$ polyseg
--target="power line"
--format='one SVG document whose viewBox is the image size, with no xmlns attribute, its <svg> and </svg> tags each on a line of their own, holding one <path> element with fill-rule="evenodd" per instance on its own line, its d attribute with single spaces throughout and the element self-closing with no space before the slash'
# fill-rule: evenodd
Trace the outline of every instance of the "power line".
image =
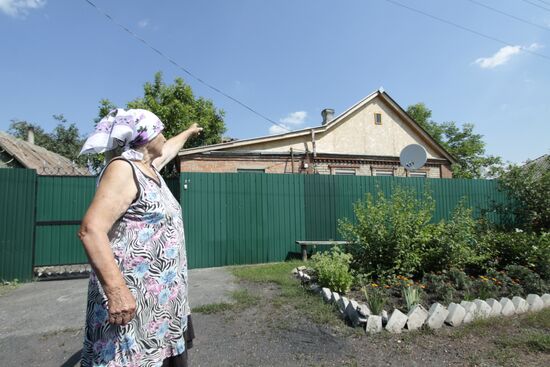
<svg viewBox="0 0 550 367">
<path fill-rule="evenodd" d="M 538 24 L 531 22 L 530 21 L 516 16 L 502 11 L 498 9 L 492 7 L 479 2 L 475 0 L 465 0 L 477 5 L 501 14 L 508 17 L 524 23 L 527 24 L 540 28 L 547 31 L 550 31 L 550 27 L 548 27 Z"/>
<path fill-rule="evenodd" d="M 550 2 L 543 0 L 538 0 L 538 1 L 548 5 L 550 5 Z"/>
<path fill-rule="evenodd" d="M 383 0 L 397 6 L 401 7 L 420 14 L 425 16 L 436 20 L 453 26 L 460 29 L 493 41 L 504 45 L 512 47 L 517 47 L 509 43 L 500 39 L 477 31 L 472 29 L 442 18 L 433 15 L 417 9 L 408 6 L 393 0 Z M 531 50 L 523 46 L 519 46 L 522 51 L 532 54 L 550 61 L 550 57 L 540 53 Z"/>
<path fill-rule="evenodd" d="M 539 8 L 550 12 L 550 8 L 547 8 L 538 4 L 533 2 L 534 1 L 526 0 L 521 0 L 532 5 Z M 543 3 L 545 3 L 544 1 Z"/>
<path fill-rule="evenodd" d="M 281 124 L 276 122 L 255 110 L 251 107 L 203 80 L 199 77 L 195 75 L 158 49 L 150 44 L 142 38 L 125 26 L 117 22 L 113 17 L 97 6 L 90 0 L 83 0 L 86 2 L 107 18 L 109 20 L 121 28 L 142 43 L 175 66 L 197 81 L 218 93 L 238 104 L 260 117 L 268 122 L 281 128 L 287 131 L 292 131 Z"/>
</svg>

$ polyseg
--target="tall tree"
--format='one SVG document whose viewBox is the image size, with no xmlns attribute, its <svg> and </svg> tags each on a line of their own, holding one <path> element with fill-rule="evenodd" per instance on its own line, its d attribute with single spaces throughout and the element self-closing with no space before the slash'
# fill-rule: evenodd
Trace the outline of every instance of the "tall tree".
<svg viewBox="0 0 550 367">
<path fill-rule="evenodd" d="M 144 95 L 127 103 L 127 108 L 140 108 L 149 110 L 157 115 L 165 125 L 163 133 L 167 139 L 183 131 L 196 122 L 204 129 L 202 133 L 193 137 L 186 143 L 186 147 L 193 147 L 221 142 L 222 135 L 226 130 L 223 119 L 224 111 L 216 108 L 211 101 L 200 97 L 196 99 L 191 88 L 182 78 L 176 78 L 173 84 L 165 84 L 161 72 L 157 72 L 154 76 L 154 81 L 144 83 Z M 99 105 L 99 118 L 104 117 L 110 110 L 114 108 L 114 104 L 109 99 L 102 99 Z M 174 171 L 173 162 L 167 171 Z"/>
<path fill-rule="evenodd" d="M 539 232 L 546 232 L 550 231 L 550 169 L 550 155 L 540 159 L 536 162 L 529 163 L 523 166 L 511 165 L 501 171 L 498 182 L 500 189 L 507 193 L 509 197 L 513 199 L 511 205 L 504 207 L 497 207 L 498 212 L 505 218 L 511 218 L 510 223 L 524 230 Z"/>
<path fill-rule="evenodd" d="M 453 121 L 449 122 L 439 123 L 431 120 L 432 112 L 424 103 L 418 103 L 407 107 L 407 113 L 450 153 L 457 159 L 458 163 L 452 166 L 453 176 L 457 178 L 477 178 L 486 177 L 492 175 L 496 168 L 500 166 L 502 162 L 500 157 L 486 155 L 485 150 L 486 143 L 483 140 L 483 136 L 474 132 L 474 125 L 470 123 L 464 124 L 461 128 Z"/>
</svg>

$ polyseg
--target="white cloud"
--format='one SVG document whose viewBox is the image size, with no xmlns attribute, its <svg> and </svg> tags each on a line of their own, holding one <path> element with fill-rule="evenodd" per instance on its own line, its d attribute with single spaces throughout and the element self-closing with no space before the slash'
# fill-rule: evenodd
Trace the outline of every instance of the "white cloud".
<svg viewBox="0 0 550 367">
<path fill-rule="evenodd" d="M 269 134 L 272 135 L 286 133 L 297 127 L 305 122 L 307 115 L 307 111 L 297 111 L 289 114 L 285 118 L 280 119 L 279 124 L 280 126 L 276 125 L 272 125 L 269 129 Z"/>
<path fill-rule="evenodd" d="M 10 16 L 15 17 L 24 16 L 28 14 L 29 10 L 41 8 L 46 4 L 46 0 L 0 0 L 0 11 L 1 11 Z"/>
<path fill-rule="evenodd" d="M 518 45 L 514 46 L 506 46 L 497 51 L 494 55 L 484 58 L 479 58 L 474 62 L 482 68 L 487 68 L 489 69 L 497 67 L 497 66 L 506 64 L 513 56 L 519 54 L 523 50 L 534 51 L 543 47 L 536 43 L 534 43 L 528 46 L 522 46 Z"/>
<path fill-rule="evenodd" d="M 502 65 L 506 63 L 510 60 L 512 56 L 517 54 L 521 51 L 521 46 L 506 46 L 497 51 L 493 56 L 486 58 L 479 58 L 474 62 L 482 68 L 494 68 L 497 66 Z"/>
<path fill-rule="evenodd" d="M 149 20 L 147 19 L 143 19 L 138 22 L 138 26 L 141 28 L 144 28 L 148 26 L 149 24 Z"/>
<path fill-rule="evenodd" d="M 306 118 L 307 118 L 307 112 L 305 111 L 297 111 L 291 113 L 279 121 L 285 124 L 299 125 L 300 124 L 304 123 Z"/>
</svg>

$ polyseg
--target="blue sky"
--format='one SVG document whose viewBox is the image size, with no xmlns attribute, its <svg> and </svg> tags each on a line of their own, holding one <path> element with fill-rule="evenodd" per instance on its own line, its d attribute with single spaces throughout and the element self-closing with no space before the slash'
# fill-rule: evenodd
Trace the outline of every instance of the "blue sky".
<svg viewBox="0 0 550 367">
<path fill-rule="evenodd" d="M 294 129 L 320 125 L 322 108 L 334 108 L 337 115 L 381 86 L 404 108 L 416 102 L 424 102 L 432 111 L 434 121 L 473 122 L 487 143 L 487 152 L 518 163 L 550 152 L 550 0 L 480 0 L 476 1 L 538 25 L 526 24 L 481 7 L 472 1 L 400 0 L 395 1 L 506 42 L 509 46 L 461 30 L 382 0 L 345 1 L 303 0 L 129 1 L 91 0 L 99 7 L 196 75 L 263 114 Z M 99 100 L 106 97 L 121 106 L 142 94 L 142 84 L 152 80 L 155 71 L 163 71 L 166 83 L 181 75 L 197 95 L 210 99 L 226 112 L 227 136 L 241 139 L 265 135 L 274 129 L 269 123 L 191 78 L 115 25 L 83 0 L 0 0 L 0 42 L 2 49 L 0 60 L 0 130 L 7 130 L 11 119 L 22 119 L 41 125 L 48 131 L 56 125 L 51 115 L 62 113 L 85 134 L 92 130 Z"/>
</svg>

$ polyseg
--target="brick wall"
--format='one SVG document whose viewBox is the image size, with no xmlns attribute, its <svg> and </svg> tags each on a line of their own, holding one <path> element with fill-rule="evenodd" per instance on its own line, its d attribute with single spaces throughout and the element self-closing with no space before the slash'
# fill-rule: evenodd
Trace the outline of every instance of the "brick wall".
<svg viewBox="0 0 550 367">
<path fill-rule="evenodd" d="M 302 157 L 294 158 L 294 170 L 292 170 L 292 163 L 290 157 L 218 157 L 214 158 L 206 157 L 187 157 L 187 159 L 182 159 L 180 165 L 181 172 L 238 172 L 238 170 L 263 170 L 267 173 L 285 174 L 286 173 L 305 173 L 334 174 L 335 170 L 340 169 L 355 169 L 356 175 L 365 176 L 371 176 L 376 169 L 389 169 L 393 171 L 394 176 L 399 176 L 404 177 L 408 176 L 406 170 L 395 162 L 338 162 L 318 160 L 315 165 L 311 164 L 310 159 Z M 429 178 L 448 178 L 452 177 L 452 173 L 448 167 L 443 165 L 429 164 L 418 171 L 425 172 Z M 308 163 L 308 168 L 303 167 L 304 162 Z"/>
</svg>

